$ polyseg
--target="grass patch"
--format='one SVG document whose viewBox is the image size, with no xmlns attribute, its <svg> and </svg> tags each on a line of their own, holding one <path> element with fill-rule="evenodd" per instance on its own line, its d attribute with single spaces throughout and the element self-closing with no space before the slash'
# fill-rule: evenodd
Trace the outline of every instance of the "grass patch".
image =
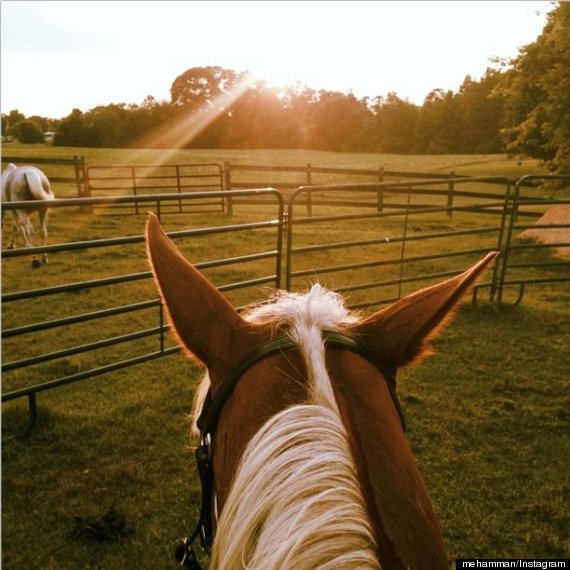
<svg viewBox="0 0 570 570">
<path fill-rule="evenodd" d="M 514 308 L 466 307 L 455 322 L 434 345 L 438 355 L 406 374 L 400 383 L 410 418 L 411 442 L 442 520 L 451 555 L 456 558 L 534 558 L 562 558 L 568 556 L 567 534 L 568 514 L 565 504 L 568 490 L 568 441 L 565 435 L 568 418 L 567 372 L 570 360 L 562 347 L 570 340 L 563 323 L 569 320 L 569 303 L 554 303 L 534 295 L 527 306 Z"/>
</svg>

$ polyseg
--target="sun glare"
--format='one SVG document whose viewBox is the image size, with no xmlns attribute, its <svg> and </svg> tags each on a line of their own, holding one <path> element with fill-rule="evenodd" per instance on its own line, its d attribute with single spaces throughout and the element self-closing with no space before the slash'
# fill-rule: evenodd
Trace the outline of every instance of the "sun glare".
<svg viewBox="0 0 570 570">
<path fill-rule="evenodd" d="M 137 141 L 135 146 L 145 148 L 164 148 L 168 149 L 162 156 L 161 165 L 167 163 L 177 150 L 183 148 L 196 137 L 222 113 L 238 99 L 252 85 L 254 78 L 250 74 L 240 82 L 235 85 L 230 92 L 224 93 L 202 108 L 189 112 L 182 118 L 178 117 L 166 126 Z M 152 175 L 154 169 L 149 169 L 147 176 Z"/>
</svg>

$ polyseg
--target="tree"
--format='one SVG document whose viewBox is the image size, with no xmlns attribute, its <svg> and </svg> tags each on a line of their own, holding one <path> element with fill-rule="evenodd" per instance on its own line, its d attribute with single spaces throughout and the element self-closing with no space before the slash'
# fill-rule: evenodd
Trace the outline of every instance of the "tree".
<svg viewBox="0 0 570 570">
<path fill-rule="evenodd" d="M 43 132 L 40 126 L 35 122 L 31 120 L 25 120 L 18 123 L 17 128 L 17 137 L 20 142 L 26 144 L 32 144 L 39 143 L 43 142 L 44 138 Z"/>
<path fill-rule="evenodd" d="M 544 161 L 550 170 L 561 173 L 570 171 L 570 32 L 570 3 L 561 2 L 548 15 L 546 24 L 541 34 L 536 41 L 520 49 L 518 57 L 510 62 L 511 67 L 505 74 L 497 89 L 498 94 L 503 97 L 505 107 L 502 134 L 508 151 L 527 155 Z"/>
<path fill-rule="evenodd" d="M 92 138 L 84 115 L 82 111 L 78 109 L 73 109 L 69 115 L 61 120 L 54 141 L 54 145 L 59 146 L 79 146 L 90 147 L 94 146 Z"/>
<path fill-rule="evenodd" d="M 365 99 L 358 99 L 352 94 L 322 90 L 318 94 L 318 102 L 314 107 L 313 118 L 315 147 L 321 150 L 329 150 L 343 152 L 360 152 L 370 150 L 367 134 L 372 114 Z"/>
<path fill-rule="evenodd" d="M 463 152 L 462 145 L 464 126 L 458 96 L 451 91 L 446 92 L 441 89 L 435 89 L 427 95 L 420 111 L 418 126 L 417 145 L 413 152 L 436 154 Z"/>
<path fill-rule="evenodd" d="M 230 96 L 236 85 L 244 80 L 247 74 L 241 73 L 215 66 L 209 67 L 197 67 L 189 69 L 175 79 L 171 87 L 171 102 L 177 106 L 189 107 L 193 110 L 204 110 L 216 107 L 223 107 L 227 106 Z"/>
<path fill-rule="evenodd" d="M 156 148 L 164 146 L 161 134 L 171 123 L 173 118 L 175 109 L 172 104 L 166 101 L 158 101 L 153 97 L 149 95 L 143 101 L 140 106 L 134 105 L 129 106 L 124 127 L 124 141 L 128 146 L 138 148 Z"/>
<path fill-rule="evenodd" d="M 420 110 L 417 106 L 410 102 L 399 98 L 394 92 L 389 92 L 386 98 L 378 96 L 374 101 L 372 109 L 375 116 L 372 135 L 374 147 L 377 152 L 388 153 L 410 153 L 414 147 Z"/>
<path fill-rule="evenodd" d="M 218 66 L 191 68 L 176 78 L 171 87 L 171 101 L 178 114 L 178 124 L 187 132 L 187 138 L 183 139 L 182 132 L 175 137 L 183 147 L 218 148 L 228 129 L 229 119 L 229 108 L 243 93 L 247 87 L 247 73 L 225 69 Z"/>
<path fill-rule="evenodd" d="M 19 123 L 25 119 L 25 115 L 21 113 L 16 109 L 11 111 L 8 115 L 2 113 L 2 136 L 10 135 L 17 136 L 17 127 Z"/>
<path fill-rule="evenodd" d="M 284 107 L 274 91 L 266 87 L 263 83 L 259 82 L 253 87 L 248 88 L 230 108 L 230 116 L 228 124 L 228 129 L 221 141 L 222 145 L 232 148 L 286 148 L 286 138 L 284 130 Z"/>
<path fill-rule="evenodd" d="M 503 109 L 503 103 L 502 98 L 494 96 L 494 92 L 501 78 L 501 73 L 494 69 L 488 68 L 480 81 L 474 81 L 468 75 L 461 86 L 458 94 L 462 117 L 463 129 L 460 151 L 467 153 L 497 153 L 503 150 L 502 141 L 500 135 L 500 128 Z"/>
<path fill-rule="evenodd" d="M 318 93 L 314 90 L 299 82 L 286 88 L 280 95 L 280 100 L 284 110 L 282 130 L 282 135 L 284 142 L 284 147 L 289 148 L 311 149 L 316 147 L 314 122 L 315 110 L 318 104 Z"/>
<path fill-rule="evenodd" d="M 93 146 L 111 148 L 122 147 L 126 146 L 127 140 L 127 127 L 128 115 L 130 111 L 126 104 L 122 103 L 95 107 L 86 113 L 86 118 L 88 125 Z"/>
</svg>

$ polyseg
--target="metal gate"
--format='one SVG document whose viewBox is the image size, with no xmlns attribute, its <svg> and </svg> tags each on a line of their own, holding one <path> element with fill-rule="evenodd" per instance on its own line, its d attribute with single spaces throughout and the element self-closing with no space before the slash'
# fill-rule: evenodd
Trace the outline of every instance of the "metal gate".
<svg viewBox="0 0 570 570">
<path fill-rule="evenodd" d="M 523 176 L 516 182 L 509 197 L 511 215 L 510 216 L 500 263 L 500 273 L 497 278 L 497 302 L 506 303 L 507 292 L 512 288 L 515 292 L 514 303 L 521 303 L 526 286 L 531 284 L 556 285 L 570 280 L 570 243 L 563 237 L 570 226 L 570 215 L 561 212 L 570 212 L 570 199 L 566 188 L 566 195 L 555 196 L 560 191 L 554 190 L 551 197 L 537 197 L 535 182 L 570 182 L 570 175 L 533 176 Z"/>
<path fill-rule="evenodd" d="M 507 178 L 484 177 L 453 179 L 453 201 L 451 206 L 448 180 L 430 180 L 395 183 L 301 187 L 291 197 L 288 209 L 287 259 L 286 288 L 298 288 L 315 279 L 347 296 L 352 307 L 364 307 L 391 302 L 417 287 L 458 273 L 489 250 L 503 250 L 509 207 L 510 182 Z M 478 288 L 488 288 L 492 297 L 497 287 L 497 268 L 489 281 Z"/>
<path fill-rule="evenodd" d="M 85 188 L 87 197 L 107 197 L 119 195 L 145 196 L 161 193 L 179 193 L 217 191 L 224 190 L 222 167 L 216 163 L 192 163 L 188 164 L 126 165 L 100 166 L 89 166 L 86 170 Z M 174 206 L 178 211 L 182 213 L 184 204 L 193 211 L 225 211 L 225 196 L 217 197 L 203 195 L 200 200 L 184 201 L 180 198 Z M 135 201 L 129 207 L 134 209 L 134 213 L 139 214 L 139 202 Z M 124 209 L 128 204 L 116 205 Z"/>
</svg>

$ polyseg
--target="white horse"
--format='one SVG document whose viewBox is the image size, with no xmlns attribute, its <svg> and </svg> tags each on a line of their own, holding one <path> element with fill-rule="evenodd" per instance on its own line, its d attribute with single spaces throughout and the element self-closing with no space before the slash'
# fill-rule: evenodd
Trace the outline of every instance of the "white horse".
<svg viewBox="0 0 570 570">
<path fill-rule="evenodd" d="M 10 163 L 1 175 L 1 197 L 2 203 L 22 201 L 37 201 L 43 204 L 33 209 L 21 209 L 13 210 L 14 221 L 9 248 L 14 248 L 17 231 L 21 232 L 26 247 L 33 247 L 34 228 L 29 216 L 36 210 L 39 215 L 41 229 L 42 245 L 46 245 L 47 235 L 48 207 L 43 203 L 54 199 L 54 195 L 47 177 L 41 170 L 33 166 L 23 166 L 19 167 Z M 45 252 L 42 256 L 42 262 L 47 262 L 47 255 Z M 34 260 L 33 265 L 38 266 L 40 261 Z"/>
</svg>

